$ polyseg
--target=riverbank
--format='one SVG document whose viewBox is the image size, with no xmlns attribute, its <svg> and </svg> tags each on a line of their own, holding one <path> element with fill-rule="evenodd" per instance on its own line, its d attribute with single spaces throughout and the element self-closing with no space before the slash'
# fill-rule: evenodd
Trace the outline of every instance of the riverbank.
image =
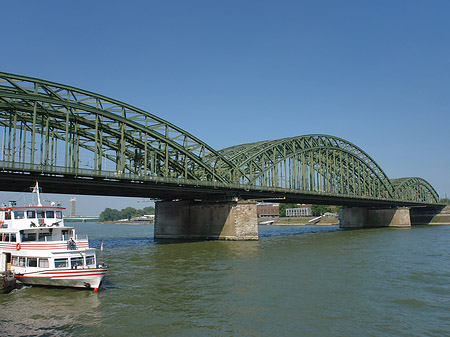
<svg viewBox="0 0 450 337">
<path fill-rule="evenodd" d="M 271 225 L 277 225 L 284 226 L 282 225 L 291 226 L 295 226 L 312 225 L 312 223 L 307 223 L 311 220 L 315 218 L 313 217 L 301 217 L 303 218 L 294 217 L 286 218 L 288 217 L 284 217 L 280 218 L 273 219 L 274 221 Z M 315 225 L 320 226 L 325 226 L 338 225 L 339 221 L 337 218 L 333 217 L 325 217 L 327 218 L 322 218 L 319 222 L 315 223 Z"/>
<path fill-rule="evenodd" d="M 134 225 L 152 225 L 154 224 L 153 221 L 147 221 L 149 220 L 144 221 L 138 220 L 128 220 L 124 221 L 112 221 L 98 222 L 96 223 L 103 224 L 117 224 Z"/>
</svg>

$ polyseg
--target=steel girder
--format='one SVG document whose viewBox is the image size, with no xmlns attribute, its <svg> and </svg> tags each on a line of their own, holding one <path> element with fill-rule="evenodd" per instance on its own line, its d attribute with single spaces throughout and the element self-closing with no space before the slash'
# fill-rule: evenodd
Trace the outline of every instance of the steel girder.
<svg viewBox="0 0 450 337">
<path fill-rule="evenodd" d="M 391 180 L 396 192 L 396 199 L 401 200 L 411 200 L 424 202 L 429 203 L 439 203 L 439 197 L 437 193 L 433 187 L 425 180 L 421 178 L 417 177 L 408 177 L 406 178 L 400 178 Z"/>
<path fill-rule="evenodd" d="M 185 131 L 158 117 L 125 103 L 80 89 L 43 80 L 0 72 L 0 115 L 1 161 L 26 166 L 59 167 L 58 172 L 75 175 L 82 169 L 89 168 L 94 176 L 108 175 L 112 170 L 119 179 L 123 173 L 135 177 L 156 177 L 172 181 L 179 179 L 189 180 L 193 186 L 201 182 L 212 182 L 216 186 L 232 186 L 236 189 L 249 190 L 266 189 L 299 193 L 303 192 L 339 196 L 355 196 L 363 199 L 392 200 L 432 203 L 439 202 L 437 194 L 431 185 L 421 178 L 404 178 L 391 181 L 371 157 L 355 145 L 341 138 L 325 135 L 309 135 L 240 145 L 217 151 Z"/>
<path fill-rule="evenodd" d="M 43 80 L 0 72 L 0 125 L 4 126 L 2 156 L 4 161 L 66 167 L 68 172 L 81 166 L 90 168 L 95 171 L 114 170 L 119 174 L 126 173 L 156 176 L 168 178 L 180 178 L 204 181 L 217 181 L 225 184 L 234 181 L 234 166 L 209 146 L 195 137 L 174 125 L 154 115 L 124 103 L 80 89 Z M 214 156 L 216 162 L 207 162 L 203 159 L 207 156 Z M 105 168 L 105 163 L 109 164 L 110 168 Z"/>
<path fill-rule="evenodd" d="M 341 138 L 325 135 L 308 135 L 302 136 L 235 146 L 218 151 L 242 170 L 245 174 L 240 182 L 253 186 L 265 185 L 310 191 L 325 192 L 374 198 L 392 198 L 394 194 L 394 189 L 390 181 L 384 172 L 369 155 L 353 144 Z"/>
<path fill-rule="evenodd" d="M 439 196 L 431 185 L 422 178 L 405 178 L 390 180 L 381 168 L 370 156 L 357 146 L 343 139 L 327 135 L 306 135 L 296 137 L 238 145 L 218 151 L 242 170 L 244 174 L 241 178 L 241 182 L 253 186 L 268 186 L 319 192 L 327 192 L 339 195 L 355 195 L 365 198 L 376 198 L 428 203 L 439 203 Z"/>
</svg>

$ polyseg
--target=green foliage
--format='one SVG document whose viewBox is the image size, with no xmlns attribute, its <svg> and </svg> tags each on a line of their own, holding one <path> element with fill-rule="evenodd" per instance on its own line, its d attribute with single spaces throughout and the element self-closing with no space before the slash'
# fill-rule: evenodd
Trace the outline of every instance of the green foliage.
<svg viewBox="0 0 450 337">
<path fill-rule="evenodd" d="M 440 201 L 440 203 L 444 203 L 448 205 L 450 205 L 450 199 L 448 198 L 441 198 Z"/>
<path fill-rule="evenodd" d="M 107 208 L 99 215 L 99 219 L 101 222 L 110 221 L 114 221 L 122 219 L 126 219 L 130 220 L 131 218 L 145 215 L 154 214 L 155 212 L 155 208 L 150 206 L 143 209 L 136 209 L 132 207 L 127 207 L 119 211 L 115 209 Z"/>
<path fill-rule="evenodd" d="M 120 213 L 118 210 L 109 208 L 107 208 L 99 215 L 99 219 L 101 222 L 108 221 L 112 221 L 120 219 Z"/>
<path fill-rule="evenodd" d="M 126 208 L 121 210 L 120 213 L 121 220 L 122 219 L 126 219 L 130 220 L 136 213 L 136 209 L 131 207 L 126 207 Z"/>
<path fill-rule="evenodd" d="M 280 217 L 285 217 L 286 215 L 286 209 L 291 208 L 296 208 L 300 207 L 296 204 L 290 203 L 281 203 L 279 206 L 279 213 Z"/>
<path fill-rule="evenodd" d="M 325 205 L 312 205 L 311 209 L 313 216 L 318 216 L 322 215 L 327 212 L 330 212 L 331 210 L 331 208 L 329 206 Z"/>
</svg>

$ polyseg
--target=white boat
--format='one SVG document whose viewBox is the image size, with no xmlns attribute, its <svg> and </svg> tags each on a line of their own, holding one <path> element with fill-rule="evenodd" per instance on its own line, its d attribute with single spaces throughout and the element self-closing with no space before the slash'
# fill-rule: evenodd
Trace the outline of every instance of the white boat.
<svg viewBox="0 0 450 337">
<path fill-rule="evenodd" d="M 28 285 L 36 285 L 74 287 L 98 290 L 106 273 L 107 267 L 102 263 L 97 264 L 96 255 L 96 249 L 89 247 L 88 238 L 79 238 L 73 227 L 65 227 L 62 212 L 64 208 L 52 201 L 49 207 L 41 205 L 38 182 L 32 190 L 36 197 L 36 205 L 18 207 L 14 201 L 10 201 L 8 206 L 0 207 L 0 270 L 11 270 L 19 282 Z"/>
</svg>

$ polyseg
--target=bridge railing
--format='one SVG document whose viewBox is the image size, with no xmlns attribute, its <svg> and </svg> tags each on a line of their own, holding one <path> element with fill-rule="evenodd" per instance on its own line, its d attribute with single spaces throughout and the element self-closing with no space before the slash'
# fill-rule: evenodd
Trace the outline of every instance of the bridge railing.
<svg viewBox="0 0 450 337">
<path fill-rule="evenodd" d="M 0 161 L 0 170 L 4 172 L 13 173 L 35 173 L 49 175 L 70 175 L 76 178 L 98 178 L 113 181 L 118 181 L 123 180 L 131 182 L 148 182 L 158 184 L 170 184 L 179 186 L 204 187 L 215 189 L 230 190 L 240 192 L 238 191 L 249 192 L 268 192 L 280 194 L 303 195 L 303 196 L 336 198 L 337 197 L 352 200 L 365 200 L 387 202 L 398 202 L 398 200 L 375 197 L 362 196 L 347 194 L 338 194 L 329 192 L 321 191 L 298 190 L 294 189 L 278 187 L 252 186 L 230 183 L 225 183 L 214 181 L 205 181 L 180 178 L 168 178 L 156 176 L 134 174 L 117 171 L 111 171 L 76 168 L 70 168 L 48 165 Z M 277 199 L 283 199 L 282 197 Z"/>
</svg>

